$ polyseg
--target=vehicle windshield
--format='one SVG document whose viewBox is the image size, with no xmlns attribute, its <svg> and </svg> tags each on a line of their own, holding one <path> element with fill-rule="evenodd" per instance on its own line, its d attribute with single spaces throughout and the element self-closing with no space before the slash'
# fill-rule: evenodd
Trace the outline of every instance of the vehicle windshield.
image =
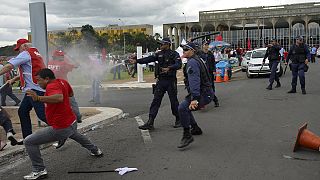
<svg viewBox="0 0 320 180">
<path fill-rule="evenodd" d="M 250 58 L 251 54 L 252 54 L 252 52 L 248 52 L 245 54 L 245 58 Z"/>
<path fill-rule="evenodd" d="M 264 58 L 266 51 L 267 50 L 260 50 L 258 51 L 253 51 L 252 54 L 252 58 Z"/>
</svg>

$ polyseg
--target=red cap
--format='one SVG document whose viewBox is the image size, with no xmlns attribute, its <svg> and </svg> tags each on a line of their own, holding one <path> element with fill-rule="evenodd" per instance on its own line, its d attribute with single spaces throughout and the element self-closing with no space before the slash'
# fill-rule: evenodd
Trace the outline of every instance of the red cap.
<svg viewBox="0 0 320 180">
<path fill-rule="evenodd" d="M 64 56 L 64 52 L 60 50 L 55 50 L 53 54 L 53 57 Z"/>
<path fill-rule="evenodd" d="M 14 51 L 18 51 L 21 45 L 27 43 L 28 43 L 30 42 L 26 39 L 21 39 L 17 40 L 17 43 L 15 49 L 14 47 Z"/>
</svg>

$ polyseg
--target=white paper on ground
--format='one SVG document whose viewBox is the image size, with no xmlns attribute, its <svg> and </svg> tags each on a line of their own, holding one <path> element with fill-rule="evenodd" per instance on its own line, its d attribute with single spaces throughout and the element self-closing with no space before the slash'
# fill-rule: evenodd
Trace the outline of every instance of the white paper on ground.
<svg viewBox="0 0 320 180">
<path fill-rule="evenodd" d="M 114 170 L 120 174 L 120 175 L 124 175 L 125 173 L 133 171 L 137 171 L 139 169 L 135 168 L 132 168 L 125 167 L 121 168 L 118 168 Z"/>
</svg>

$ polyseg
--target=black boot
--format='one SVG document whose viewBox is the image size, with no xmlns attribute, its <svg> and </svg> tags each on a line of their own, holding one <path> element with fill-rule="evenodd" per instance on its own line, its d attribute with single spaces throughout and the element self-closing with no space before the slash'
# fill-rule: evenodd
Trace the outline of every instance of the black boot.
<svg viewBox="0 0 320 180">
<path fill-rule="evenodd" d="M 276 88 L 282 87 L 281 86 L 281 85 L 280 81 L 277 81 L 277 83 L 275 87 Z"/>
<path fill-rule="evenodd" d="M 176 128 L 182 127 L 181 126 L 181 122 L 179 117 L 177 115 L 175 123 L 173 127 Z"/>
<path fill-rule="evenodd" d="M 213 101 L 215 105 L 215 107 L 219 107 L 220 106 L 219 103 L 218 98 L 214 95 Z"/>
<path fill-rule="evenodd" d="M 149 117 L 149 119 L 145 124 L 138 127 L 139 129 L 146 130 L 154 130 L 154 119 Z"/>
<path fill-rule="evenodd" d="M 295 87 L 292 87 L 292 89 L 286 93 L 296 93 L 296 88 Z"/>
<path fill-rule="evenodd" d="M 265 88 L 268 90 L 272 90 L 272 85 L 270 83 L 268 87 Z"/>
<path fill-rule="evenodd" d="M 189 145 L 194 140 L 190 132 L 190 128 L 184 128 L 183 137 L 181 141 L 179 146 L 177 147 L 179 148 L 183 148 Z"/>
<path fill-rule="evenodd" d="M 194 135 L 201 135 L 202 133 L 202 131 L 200 127 L 196 124 L 197 125 L 192 125 L 191 128 L 191 134 Z"/>
<path fill-rule="evenodd" d="M 302 90 L 302 94 L 304 94 L 305 96 L 306 92 L 305 88 L 300 89 Z"/>
</svg>

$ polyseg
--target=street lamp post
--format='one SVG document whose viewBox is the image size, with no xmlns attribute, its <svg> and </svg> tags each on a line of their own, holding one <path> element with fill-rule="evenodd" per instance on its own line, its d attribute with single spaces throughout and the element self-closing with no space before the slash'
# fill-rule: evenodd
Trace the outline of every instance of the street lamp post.
<svg viewBox="0 0 320 180">
<path fill-rule="evenodd" d="M 187 35 L 186 22 L 186 16 L 184 12 L 181 13 L 184 15 L 185 21 L 185 40 L 187 40 Z"/>
<path fill-rule="evenodd" d="M 124 43 L 123 42 L 124 46 L 124 56 L 126 52 L 125 49 L 126 44 L 125 39 L 124 25 L 124 23 L 119 17 L 119 21 L 122 23 L 123 27 L 123 31 Z"/>
</svg>

